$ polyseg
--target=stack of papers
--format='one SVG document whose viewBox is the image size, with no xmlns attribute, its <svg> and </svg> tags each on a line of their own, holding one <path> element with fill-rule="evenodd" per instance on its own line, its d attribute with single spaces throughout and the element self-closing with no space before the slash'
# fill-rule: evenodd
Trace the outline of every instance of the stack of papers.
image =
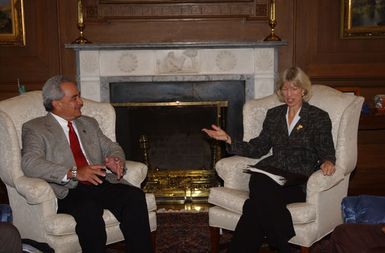
<svg viewBox="0 0 385 253">
<path fill-rule="evenodd" d="M 287 181 L 285 177 L 279 175 L 273 174 L 263 170 L 256 168 L 249 168 L 244 171 L 247 173 L 260 173 L 264 174 L 268 176 L 272 179 L 277 183 L 280 185 L 284 185 Z"/>
<path fill-rule="evenodd" d="M 259 168 L 251 167 L 247 168 L 249 169 L 244 170 L 244 172 L 249 173 L 260 173 L 268 176 L 281 186 L 300 185 L 306 183 L 307 179 L 306 175 L 297 174 L 286 171 L 277 168 L 271 167 Z"/>
</svg>

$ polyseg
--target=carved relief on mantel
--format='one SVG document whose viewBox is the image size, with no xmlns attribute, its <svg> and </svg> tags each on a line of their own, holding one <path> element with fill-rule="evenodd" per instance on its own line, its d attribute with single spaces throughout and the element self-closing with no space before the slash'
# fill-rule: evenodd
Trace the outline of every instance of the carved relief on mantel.
<svg viewBox="0 0 385 253">
<path fill-rule="evenodd" d="M 235 55 L 230 51 L 226 50 L 222 50 L 217 54 L 216 61 L 216 65 L 220 70 L 225 71 L 229 71 L 234 69 L 234 68 L 237 64 L 237 60 Z"/>
<path fill-rule="evenodd" d="M 268 0 L 251 0 L 247 1 L 233 0 L 216 0 L 212 1 L 200 0 L 174 0 L 173 2 L 162 0 L 139 0 L 135 1 L 129 0 L 84 0 L 86 19 L 94 21 L 98 20 L 121 19 L 181 19 L 190 18 L 195 19 L 210 18 L 240 18 L 248 20 L 267 20 L 268 16 Z"/>
<path fill-rule="evenodd" d="M 138 65 L 138 60 L 136 55 L 135 54 L 124 52 L 120 57 L 118 63 L 119 69 L 123 72 L 129 73 L 132 72 L 137 69 Z"/>
<path fill-rule="evenodd" d="M 158 74 L 183 73 L 199 73 L 198 65 L 198 61 L 197 59 L 198 55 L 198 51 L 194 49 L 188 49 L 183 51 L 175 50 L 167 52 L 161 52 L 166 56 L 160 55 L 157 56 L 157 70 Z"/>
</svg>

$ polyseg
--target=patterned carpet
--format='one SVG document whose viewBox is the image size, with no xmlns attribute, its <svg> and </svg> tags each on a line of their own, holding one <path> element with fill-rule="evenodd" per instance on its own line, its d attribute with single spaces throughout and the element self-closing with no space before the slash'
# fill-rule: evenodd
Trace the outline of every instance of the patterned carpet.
<svg viewBox="0 0 385 253">
<path fill-rule="evenodd" d="M 157 219 L 158 225 L 156 237 L 156 253 L 205 253 L 209 252 L 210 242 L 208 222 L 208 211 L 198 212 L 178 212 L 172 211 L 170 212 L 157 212 Z M 124 243 L 117 243 L 108 247 L 107 253 L 120 253 L 124 252 Z M 232 236 L 228 233 L 221 237 L 221 244 L 223 249 L 220 253 L 225 252 L 226 245 Z"/>
<path fill-rule="evenodd" d="M 209 239 L 208 216 L 208 212 L 198 212 L 194 213 L 180 212 L 182 213 L 173 212 L 171 213 L 158 213 L 157 217 L 158 221 L 157 244 L 157 253 L 198 253 L 209 252 Z"/>
<path fill-rule="evenodd" d="M 208 222 L 208 211 L 198 212 L 187 212 L 183 211 L 179 212 L 175 211 L 167 212 L 157 212 L 157 217 L 158 225 L 156 237 L 156 253 L 208 253 L 210 248 L 210 240 Z M 220 253 L 225 253 L 229 242 L 232 236 L 231 232 L 225 231 L 224 232 L 220 240 Z M 124 253 L 124 243 L 120 242 L 109 246 L 107 252 L 108 253 Z M 325 247 L 325 243 L 320 242 L 312 247 L 311 252 L 314 253 L 326 253 L 329 251 Z M 260 249 L 259 253 L 276 253 L 276 251 L 269 248 L 270 247 L 266 245 Z M 299 248 L 293 246 L 293 252 L 299 252 Z"/>
</svg>

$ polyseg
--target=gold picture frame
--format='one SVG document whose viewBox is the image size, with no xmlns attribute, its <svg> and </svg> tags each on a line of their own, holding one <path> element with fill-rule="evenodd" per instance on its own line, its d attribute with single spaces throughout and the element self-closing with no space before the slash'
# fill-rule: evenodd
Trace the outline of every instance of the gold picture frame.
<svg viewBox="0 0 385 253">
<path fill-rule="evenodd" d="M 19 46 L 25 46 L 25 36 L 24 17 L 23 0 L 0 0 L 0 45 Z"/>
<path fill-rule="evenodd" d="M 341 0 L 341 38 L 374 38 L 385 37 L 385 0 L 375 0 L 371 1 L 363 0 Z"/>
</svg>

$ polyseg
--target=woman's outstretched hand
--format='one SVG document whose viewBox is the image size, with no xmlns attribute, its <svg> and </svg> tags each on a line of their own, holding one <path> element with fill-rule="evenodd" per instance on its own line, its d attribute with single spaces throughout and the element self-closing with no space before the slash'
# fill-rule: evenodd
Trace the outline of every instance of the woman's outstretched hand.
<svg viewBox="0 0 385 253">
<path fill-rule="evenodd" d="M 206 133 L 208 136 L 217 140 L 225 141 L 226 143 L 231 144 L 231 137 L 223 130 L 219 127 L 213 124 L 212 126 L 211 124 L 212 129 L 208 129 L 204 128 L 201 130 Z"/>
</svg>

